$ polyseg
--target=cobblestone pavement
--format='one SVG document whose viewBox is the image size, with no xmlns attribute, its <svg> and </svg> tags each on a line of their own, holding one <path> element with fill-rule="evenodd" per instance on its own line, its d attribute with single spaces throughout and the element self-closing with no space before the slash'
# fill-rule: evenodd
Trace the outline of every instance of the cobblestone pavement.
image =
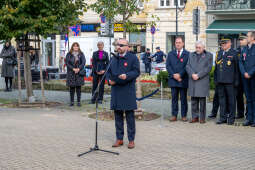
<svg viewBox="0 0 255 170">
<path fill-rule="evenodd" d="M 84 111 L 68 110 L 58 108 L 44 109 L 16 109 L 0 108 L 0 170 L 37 170 L 41 169 L 58 170 L 91 170 L 95 169 L 112 170 L 117 170 L 122 169 L 129 170 L 146 170 L 155 169 L 159 170 L 163 169 L 168 170 L 226 170 L 255 170 L 255 129 L 250 127 L 240 127 L 223 125 L 217 127 L 213 122 L 209 122 L 203 125 L 179 122 L 171 123 L 165 120 L 163 123 L 164 127 L 159 126 L 161 120 L 147 121 L 137 121 L 137 125 L 136 148 L 132 150 L 127 149 L 127 140 L 125 137 L 125 145 L 120 148 L 110 148 L 115 138 L 114 121 L 99 121 L 99 146 L 104 149 L 120 152 L 119 156 L 104 153 L 94 152 L 79 158 L 77 155 L 89 149 L 94 144 L 94 133 L 95 121 L 87 117 L 86 108 Z"/>
</svg>

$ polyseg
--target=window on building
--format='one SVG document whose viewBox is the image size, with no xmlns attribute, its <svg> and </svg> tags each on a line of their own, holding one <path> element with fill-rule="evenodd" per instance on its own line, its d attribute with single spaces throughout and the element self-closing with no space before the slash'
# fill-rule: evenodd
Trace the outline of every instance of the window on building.
<svg viewBox="0 0 255 170">
<path fill-rule="evenodd" d="M 178 1 L 178 5 L 179 7 L 183 7 L 184 5 L 184 0 L 159 0 L 159 6 L 162 8 L 172 8 L 176 7 L 176 1 Z"/>
<path fill-rule="evenodd" d="M 167 53 L 175 49 L 175 39 L 176 37 L 175 32 L 169 32 L 171 33 L 167 33 L 166 52 Z M 184 42 L 185 45 L 185 34 L 184 32 L 180 32 L 179 31 L 178 36 L 181 36 L 183 38 Z"/>
<path fill-rule="evenodd" d="M 143 9 L 144 8 L 144 4 L 143 1 L 139 0 L 137 0 L 137 4 L 139 8 Z"/>
</svg>

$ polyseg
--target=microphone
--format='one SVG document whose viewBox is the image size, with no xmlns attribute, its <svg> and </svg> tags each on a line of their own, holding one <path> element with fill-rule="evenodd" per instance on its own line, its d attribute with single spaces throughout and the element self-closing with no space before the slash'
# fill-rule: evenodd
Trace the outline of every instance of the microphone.
<svg viewBox="0 0 255 170">
<path fill-rule="evenodd" d="M 110 54 L 114 57 L 118 59 L 119 58 L 119 54 L 116 55 L 115 53 L 111 52 Z"/>
</svg>

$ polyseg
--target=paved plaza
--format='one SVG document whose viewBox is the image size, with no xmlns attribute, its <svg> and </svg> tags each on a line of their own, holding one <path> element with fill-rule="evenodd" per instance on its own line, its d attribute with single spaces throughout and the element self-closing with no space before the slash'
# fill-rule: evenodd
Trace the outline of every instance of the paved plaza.
<svg viewBox="0 0 255 170">
<path fill-rule="evenodd" d="M 136 148 L 132 150 L 127 149 L 127 140 L 125 137 L 125 145 L 120 148 L 110 148 L 115 139 L 114 121 L 99 121 L 99 146 L 104 149 L 120 152 L 119 156 L 98 152 L 89 154 L 79 158 L 77 155 L 89 149 L 94 143 L 94 134 L 95 120 L 88 118 L 86 108 L 82 111 L 72 110 L 68 110 L 61 108 L 29 109 L 20 109 L 0 108 L 0 170 L 37 170 L 42 169 L 57 170 L 91 170 L 95 169 L 124 170 L 148 170 L 152 169 L 179 170 L 186 170 L 190 169 L 199 170 L 255 170 L 255 129 L 250 127 L 232 126 L 223 125 L 221 126 L 216 126 L 213 120 L 203 125 L 179 122 L 171 123 L 164 119 L 162 128 L 160 125 L 160 119 L 149 121 L 137 121 L 137 125 Z"/>
</svg>

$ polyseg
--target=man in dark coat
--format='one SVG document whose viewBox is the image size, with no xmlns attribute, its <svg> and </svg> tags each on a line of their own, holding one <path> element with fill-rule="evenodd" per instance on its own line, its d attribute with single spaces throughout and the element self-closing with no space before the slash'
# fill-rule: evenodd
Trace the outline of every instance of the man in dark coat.
<svg viewBox="0 0 255 170">
<path fill-rule="evenodd" d="M 187 121 L 187 113 L 188 109 L 187 98 L 188 78 L 188 76 L 186 72 L 186 65 L 188 61 L 189 56 L 189 52 L 183 48 L 184 46 L 184 42 L 182 38 L 183 37 L 177 37 L 175 41 L 175 44 L 176 50 L 171 51 L 168 55 L 166 63 L 166 68 L 168 72 L 169 76 L 169 79 L 168 84 L 171 89 L 172 101 L 172 116 L 169 121 L 175 121 L 177 120 L 178 110 L 178 103 L 179 95 L 180 93 L 181 101 L 181 111 L 182 119 L 183 121 Z"/>
<path fill-rule="evenodd" d="M 190 55 L 186 68 L 186 70 L 189 76 L 189 82 L 188 95 L 191 96 L 191 102 L 192 118 L 190 122 L 190 123 L 194 123 L 199 121 L 200 118 L 200 123 L 205 123 L 206 113 L 206 97 L 209 97 L 210 85 L 210 76 L 209 74 L 212 68 L 213 60 L 213 55 L 205 50 L 205 46 L 203 42 L 197 40 L 196 45 L 196 51 L 190 54 Z"/>
<path fill-rule="evenodd" d="M 243 124 L 243 126 L 247 126 L 252 125 L 250 126 L 255 127 L 255 31 L 251 32 L 248 32 L 248 39 L 247 37 L 248 42 L 248 46 L 243 49 L 242 53 L 241 58 L 239 61 L 239 66 L 242 77 L 244 89 L 245 94 L 247 103 L 247 111 L 248 111 L 247 115 L 246 120 Z"/>
<path fill-rule="evenodd" d="M 151 57 L 153 58 L 157 58 L 155 60 L 157 64 L 161 63 L 165 61 L 166 55 L 163 51 L 160 50 L 160 47 L 157 47 L 156 50 L 157 52 Z"/>
<path fill-rule="evenodd" d="M 14 70 L 15 66 L 17 63 L 17 55 L 15 49 L 11 44 L 9 41 L 7 41 L 4 46 L 0 54 L 0 58 L 3 58 L 2 64 L 1 77 L 4 77 L 5 79 L 6 87 L 5 91 L 12 91 L 12 80 L 14 76 Z M 10 86 L 7 85 L 11 84 L 10 85 Z"/>
<path fill-rule="evenodd" d="M 93 81 L 92 96 L 91 103 L 94 104 L 98 96 L 98 103 L 102 103 L 103 100 L 105 79 L 101 80 L 104 74 L 109 62 L 109 58 L 108 53 L 103 50 L 104 48 L 104 44 L 101 40 L 97 45 L 98 47 L 98 51 L 96 51 L 93 53 L 92 62 L 92 69 Z M 97 89 L 98 84 L 101 82 L 102 81 L 102 82 L 99 88 L 99 94 L 94 94 L 96 89 Z"/>
<path fill-rule="evenodd" d="M 239 82 L 240 82 L 236 90 L 237 109 L 237 114 L 235 118 L 238 119 L 240 119 L 244 117 L 245 108 L 244 105 L 244 99 L 243 94 L 244 96 L 244 91 L 243 86 L 241 73 L 239 68 L 238 66 Z M 239 39 L 240 45 L 237 49 L 238 57 L 238 61 L 240 61 L 241 55 L 241 54 L 243 50 L 247 45 L 248 41 L 247 43 L 247 38 L 246 34 L 240 34 Z"/>
<path fill-rule="evenodd" d="M 233 49 L 231 47 L 232 43 L 231 42 L 231 38 L 229 37 L 224 37 L 220 40 L 223 46 L 223 51 L 218 52 L 218 57 L 216 63 L 215 79 L 218 86 L 218 90 L 220 107 L 220 118 L 217 122 L 217 124 L 221 124 L 226 123 L 229 125 L 233 125 L 235 120 L 236 100 L 235 89 L 238 85 L 239 84 L 238 63 L 237 52 Z M 226 111 L 227 109 L 228 113 L 227 115 Z"/>
<path fill-rule="evenodd" d="M 151 49 L 147 48 L 145 53 L 142 59 L 144 64 L 145 64 L 145 72 L 149 74 L 150 76 L 151 72 L 151 64 L 152 60 L 151 57 L 152 59 L 151 55 L 150 50 Z"/>
<path fill-rule="evenodd" d="M 117 43 L 118 56 L 112 58 L 111 65 L 107 77 L 108 82 L 111 86 L 111 109 L 114 110 L 115 118 L 116 135 L 117 139 L 113 147 L 118 147 L 123 145 L 124 129 L 124 112 L 125 112 L 127 124 L 128 139 L 129 141 L 128 148 L 131 149 L 135 147 L 134 141 L 135 137 L 135 119 L 134 110 L 137 109 L 136 96 L 136 89 L 135 87 L 136 79 L 140 74 L 140 65 L 137 56 L 129 52 L 128 51 L 128 41 L 124 39 L 120 39 Z"/>
</svg>

